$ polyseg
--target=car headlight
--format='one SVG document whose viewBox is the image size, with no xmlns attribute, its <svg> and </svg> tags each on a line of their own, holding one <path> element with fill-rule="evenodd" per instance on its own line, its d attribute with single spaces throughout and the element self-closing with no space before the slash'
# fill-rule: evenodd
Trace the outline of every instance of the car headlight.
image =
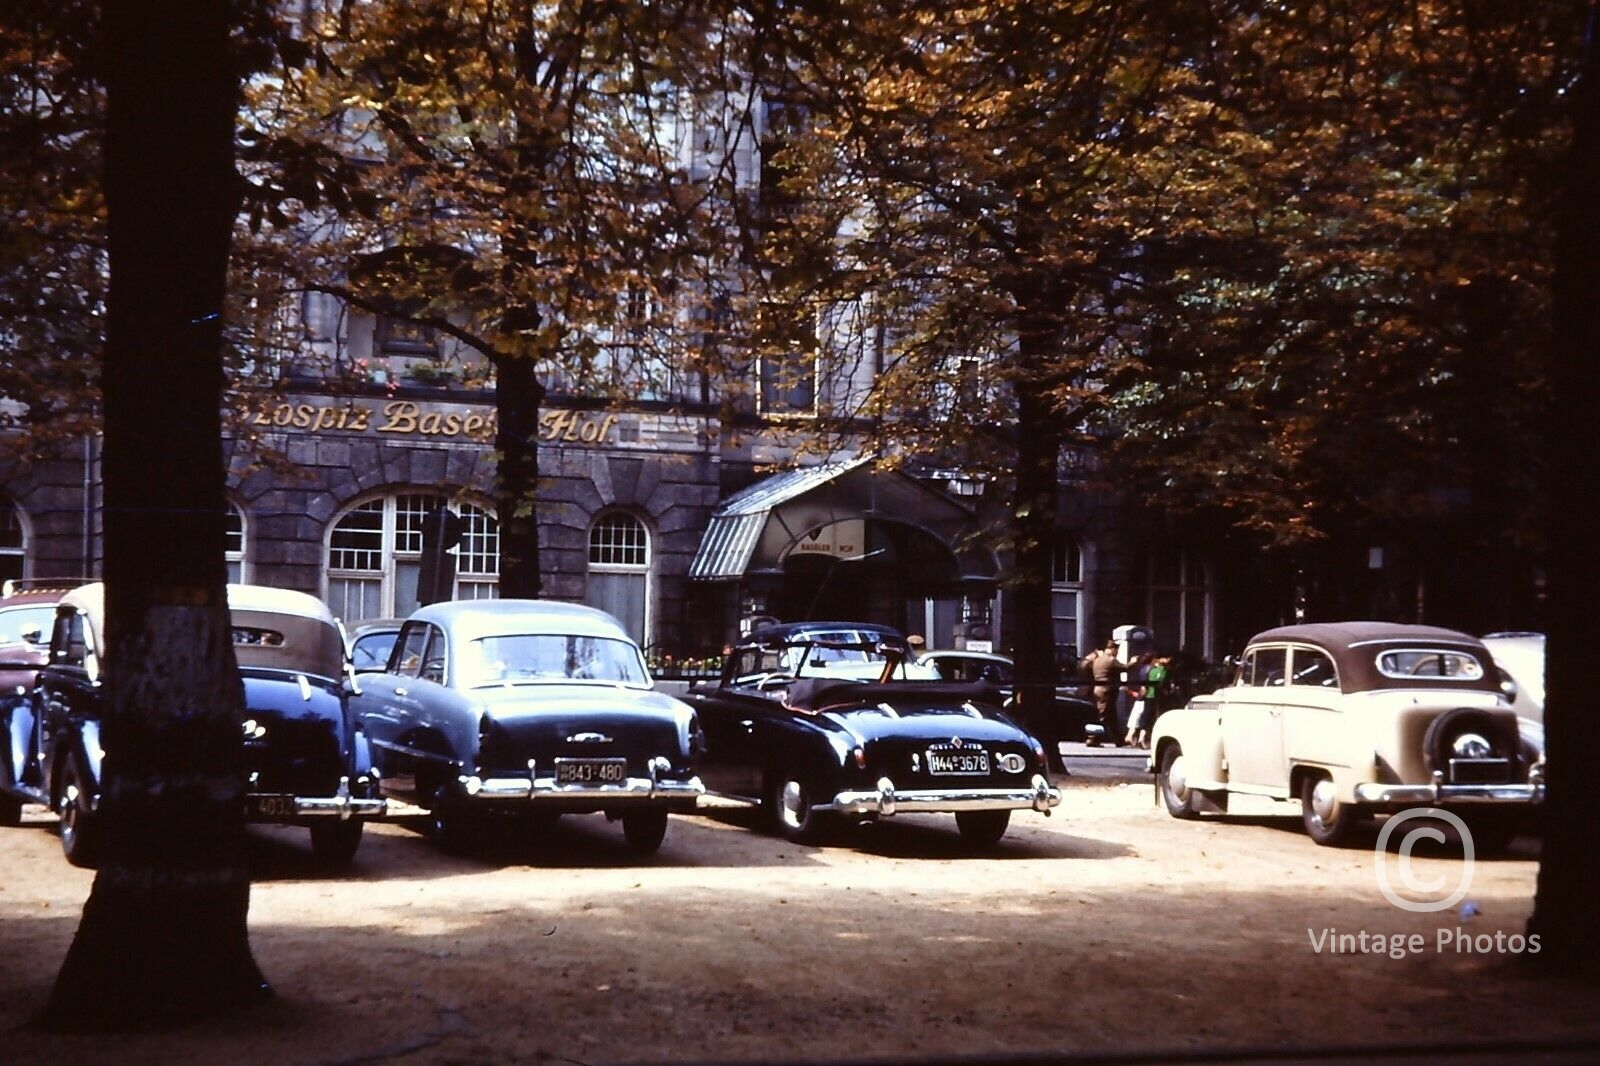
<svg viewBox="0 0 1600 1066">
<path fill-rule="evenodd" d="M 1460 759 L 1479 759 L 1491 757 L 1493 750 L 1492 746 L 1488 740 L 1480 734 L 1471 732 L 1465 732 L 1456 737 L 1451 743 L 1451 750 L 1454 757 Z"/>
</svg>

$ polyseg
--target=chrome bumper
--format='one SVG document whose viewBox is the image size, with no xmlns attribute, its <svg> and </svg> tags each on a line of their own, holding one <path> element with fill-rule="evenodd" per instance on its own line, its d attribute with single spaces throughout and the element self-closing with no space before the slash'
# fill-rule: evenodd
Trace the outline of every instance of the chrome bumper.
<svg viewBox="0 0 1600 1066">
<path fill-rule="evenodd" d="M 246 793 L 247 809 L 256 809 L 255 820 L 262 821 L 302 817 L 350 819 L 383 817 L 387 812 L 387 801 L 381 798 L 365 798 L 352 795 L 348 777 L 342 777 L 335 795 L 314 797 L 250 792 Z M 284 809 L 280 811 L 275 808 L 280 803 Z"/>
<path fill-rule="evenodd" d="M 1539 782 L 1526 784 L 1498 784 L 1446 785 L 1438 783 L 1426 785 L 1397 785 L 1373 783 L 1358 784 L 1354 790 L 1355 801 L 1362 804 L 1387 805 L 1417 805 L 1444 806 L 1486 804 L 1536 804 L 1544 801 L 1545 785 Z"/>
<path fill-rule="evenodd" d="M 469 801 L 538 800 L 589 800 L 639 802 L 674 800 L 693 801 L 705 794 L 705 787 L 697 775 L 685 781 L 662 779 L 660 775 L 671 769 L 671 764 L 659 755 L 649 763 L 650 777 L 629 777 L 620 782 L 602 783 L 557 783 L 553 773 L 542 777 L 532 761 L 527 776 L 487 777 L 460 775 L 457 779 L 463 796 Z"/>
<path fill-rule="evenodd" d="M 1029 787 L 1009 789 L 974 789 L 948 788 L 899 791 L 888 778 L 880 779 L 874 791 L 846 791 L 836 794 L 831 803 L 817 804 L 814 810 L 859 815 L 893 816 L 897 813 L 946 813 L 967 811 L 1025 809 L 1029 808 L 1046 813 L 1061 802 L 1061 793 L 1042 776 L 1036 775 Z"/>
</svg>

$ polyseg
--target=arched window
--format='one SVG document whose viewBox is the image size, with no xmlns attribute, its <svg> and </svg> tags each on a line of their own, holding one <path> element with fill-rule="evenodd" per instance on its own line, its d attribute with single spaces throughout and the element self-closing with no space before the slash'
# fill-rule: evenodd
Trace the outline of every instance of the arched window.
<svg viewBox="0 0 1600 1066">
<path fill-rule="evenodd" d="M 1083 621 L 1083 555 L 1079 541 L 1065 534 L 1058 534 L 1053 550 L 1052 569 L 1052 614 L 1053 640 L 1058 649 L 1071 648 L 1075 657 L 1084 649 L 1085 643 L 1081 628 Z"/>
<path fill-rule="evenodd" d="M 327 601 L 334 613 L 349 623 L 371 618 L 408 616 L 417 606 L 425 517 L 450 501 L 438 493 L 402 493 L 363 501 L 342 514 L 330 528 L 326 573 Z M 447 552 L 456 564 L 451 599 L 493 599 L 497 590 L 499 557 L 498 523 L 491 513 L 468 502 L 452 506 L 466 523 L 461 541 Z"/>
<path fill-rule="evenodd" d="M 226 561 L 229 583 L 244 583 L 248 581 L 246 520 L 243 510 L 229 501 L 227 515 L 226 542 Z"/>
<path fill-rule="evenodd" d="M 25 558 L 27 539 L 20 511 L 7 500 L 0 498 L 0 581 L 23 578 L 26 569 Z"/>
<path fill-rule="evenodd" d="M 590 529 L 586 602 L 616 616 L 635 641 L 644 646 L 648 644 L 649 620 L 651 544 L 648 531 L 638 518 L 625 512 L 613 511 L 600 515 Z"/>
</svg>

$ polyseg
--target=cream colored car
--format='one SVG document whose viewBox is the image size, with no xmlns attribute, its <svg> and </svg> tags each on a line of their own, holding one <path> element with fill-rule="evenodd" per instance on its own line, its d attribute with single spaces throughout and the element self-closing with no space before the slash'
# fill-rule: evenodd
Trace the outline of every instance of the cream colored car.
<svg viewBox="0 0 1600 1066">
<path fill-rule="evenodd" d="M 1501 848 L 1519 828 L 1519 813 L 1543 800 L 1542 766 L 1531 766 L 1519 738 L 1517 716 L 1506 699 L 1488 649 L 1473 636 L 1437 627 L 1368 622 L 1345 622 L 1287 626 L 1263 632 L 1249 641 L 1231 684 L 1162 715 L 1153 729 L 1150 764 L 1167 811 L 1179 819 L 1227 809 L 1230 795 L 1243 794 L 1300 802 L 1306 832 L 1321 845 L 1343 844 L 1371 815 L 1424 806 L 1452 810 L 1470 827 L 1478 850 Z"/>
</svg>

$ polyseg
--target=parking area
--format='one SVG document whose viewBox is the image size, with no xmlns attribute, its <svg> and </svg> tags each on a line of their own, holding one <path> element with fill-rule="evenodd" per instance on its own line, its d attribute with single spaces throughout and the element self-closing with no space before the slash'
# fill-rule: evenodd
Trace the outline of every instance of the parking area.
<svg viewBox="0 0 1600 1066">
<path fill-rule="evenodd" d="M 646 861 L 628 857 L 619 827 L 600 816 L 565 818 L 549 831 L 510 834 L 464 858 L 441 854 L 405 819 L 371 829 L 347 877 L 319 874 L 302 830 L 252 829 L 252 946 L 279 999 L 256 1015 L 182 1034 L 70 1040 L 12 1031 L 42 1004 L 93 877 L 64 863 L 48 816 L 31 810 L 21 828 L 0 832 L 0 1023 L 15 1061 L 301 1063 L 792 1061 L 1309 1048 L 1475 1041 L 1593 1039 L 1600 1031 L 1600 994 L 1533 981 L 1506 950 L 1529 916 L 1537 867 L 1537 841 L 1520 840 L 1507 857 L 1466 866 L 1457 848 L 1418 849 L 1412 871 L 1418 880 L 1471 881 L 1465 905 L 1425 914 L 1390 905 L 1378 887 L 1373 847 L 1319 848 L 1303 835 L 1297 815 L 1265 804 L 1222 821 L 1176 822 L 1157 806 L 1147 778 L 1099 780 L 1070 761 L 1065 801 L 1056 816 L 1020 815 L 994 851 L 965 846 L 947 817 L 911 816 L 838 834 L 819 847 L 796 846 L 759 830 L 756 812 L 728 805 L 672 820 L 661 852 Z"/>
</svg>

